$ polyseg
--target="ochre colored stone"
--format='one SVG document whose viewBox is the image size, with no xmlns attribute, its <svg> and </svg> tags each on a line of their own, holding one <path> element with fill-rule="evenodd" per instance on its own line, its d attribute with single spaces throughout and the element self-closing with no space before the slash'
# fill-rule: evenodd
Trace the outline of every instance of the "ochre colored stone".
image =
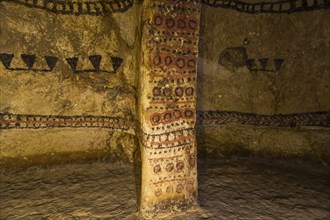
<svg viewBox="0 0 330 220">
<path fill-rule="evenodd" d="M 194 130 L 196 119 L 196 98 L 194 90 L 196 84 L 197 68 L 198 39 L 200 11 L 200 5 L 195 2 L 163 0 L 158 2 L 144 1 L 143 20 L 145 24 L 142 30 L 142 62 L 140 75 L 141 81 L 139 94 L 139 112 L 141 128 L 141 135 L 140 140 L 142 159 L 142 186 L 140 210 L 145 218 L 149 218 L 171 214 L 180 211 L 194 208 L 197 204 L 197 172 L 196 163 L 191 163 L 196 157 L 196 139 Z M 164 13 L 160 8 L 167 8 L 172 12 Z M 192 8 L 195 12 L 191 13 Z"/>
</svg>

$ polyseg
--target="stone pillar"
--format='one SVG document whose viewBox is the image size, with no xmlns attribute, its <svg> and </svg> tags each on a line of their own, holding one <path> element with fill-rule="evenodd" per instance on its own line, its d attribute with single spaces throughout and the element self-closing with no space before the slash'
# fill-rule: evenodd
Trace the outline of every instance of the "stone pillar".
<svg viewBox="0 0 330 220">
<path fill-rule="evenodd" d="M 191 209 L 197 205 L 197 155 L 195 129 L 196 115 L 196 81 L 200 12 L 200 5 L 197 0 L 145 0 L 143 5 L 141 66 L 139 97 L 139 116 L 141 125 L 140 138 L 142 161 L 142 182 L 140 210 L 145 217 L 161 216 L 169 213 Z"/>
</svg>

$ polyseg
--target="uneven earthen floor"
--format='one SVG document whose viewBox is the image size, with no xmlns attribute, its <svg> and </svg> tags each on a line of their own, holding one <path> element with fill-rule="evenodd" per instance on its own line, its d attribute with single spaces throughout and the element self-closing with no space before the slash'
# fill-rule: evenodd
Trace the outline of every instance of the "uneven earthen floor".
<svg viewBox="0 0 330 220">
<path fill-rule="evenodd" d="M 249 159 L 236 159 L 228 160 L 220 159 L 216 162 L 212 161 L 201 161 L 199 167 L 199 196 L 201 208 L 195 212 L 169 219 L 330 219 L 330 195 L 329 174 L 317 168 L 290 166 L 281 164 L 267 163 Z M 0 173 L 0 219 L 134 219 L 140 219 L 135 213 L 136 209 L 136 200 L 134 172 L 132 166 L 103 163 L 93 163 L 95 164 L 72 165 L 63 165 L 47 168 L 33 168 L 23 171 L 8 171 Z"/>
</svg>

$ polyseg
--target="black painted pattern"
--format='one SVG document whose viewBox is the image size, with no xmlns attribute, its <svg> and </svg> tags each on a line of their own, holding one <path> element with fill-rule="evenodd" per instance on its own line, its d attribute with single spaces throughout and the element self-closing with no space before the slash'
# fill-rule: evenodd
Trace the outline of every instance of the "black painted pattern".
<svg viewBox="0 0 330 220">
<path fill-rule="evenodd" d="M 72 15 L 89 15 L 96 16 L 103 15 L 109 13 L 121 13 L 126 11 L 133 6 L 133 0 L 90 0 L 82 1 L 60 0 L 0 0 L 0 2 L 5 2 L 18 4 L 23 5 L 27 7 L 41 9 L 53 13 L 57 14 Z"/>
<path fill-rule="evenodd" d="M 119 117 L 101 116 L 94 116 L 76 115 L 72 116 L 54 115 L 45 115 L 23 114 L 0 113 L 0 129 L 30 129 L 53 128 L 105 128 L 115 130 L 121 130 L 126 131 L 133 127 L 134 127 L 134 123 Z"/>
<path fill-rule="evenodd" d="M 198 124 L 237 124 L 244 125 L 261 126 L 284 127 L 290 127 L 311 126 L 330 127 L 330 112 L 313 112 L 299 113 L 285 114 L 267 115 L 263 115 L 251 113 L 234 112 L 226 111 L 203 111 L 198 113 Z"/>
<path fill-rule="evenodd" d="M 87 15 L 98 16 L 110 13 L 122 13 L 133 7 L 133 0 L 95 0 L 93 1 L 89 0 L 76 2 L 69 0 L 0 0 L 2 2 L 14 3 L 33 8 L 41 9 L 55 14 L 74 15 Z M 187 3 L 200 1 L 201 3 L 211 7 L 218 8 L 230 9 L 245 13 L 253 14 L 270 13 L 278 14 L 283 13 L 288 14 L 298 12 L 311 11 L 330 8 L 330 0 L 279 0 L 269 1 L 257 0 L 253 3 L 242 0 L 193 0 L 195 1 L 186 0 Z M 166 12 L 173 10 L 179 10 L 183 11 L 188 9 L 181 7 L 176 7 L 175 9 L 165 8 Z M 159 8 L 162 9 L 163 4 L 158 4 Z"/>
<path fill-rule="evenodd" d="M 277 0 L 269 1 L 257 0 L 253 3 L 242 0 L 201 0 L 203 4 L 207 5 L 211 7 L 219 8 L 232 9 L 240 12 L 252 14 L 267 13 L 273 13 L 275 14 L 284 13 L 288 14 L 298 12 L 319 10 L 322 9 L 330 9 L 330 0 Z"/>
<path fill-rule="evenodd" d="M 283 64 L 285 60 L 282 58 L 269 58 L 265 57 L 259 58 L 250 58 L 247 53 L 247 49 L 245 47 L 239 46 L 237 47 L 228 47 L 223 50 L 220 55 L 218 63 L 224 67 L 232 71 L 236 68 L 239 68 L 245 66 L 252 72 L 253 71 L 257 71 L 277 73 L 283 68 Z"/>
<path fill-rule="evenodd" d="M 15 55 L 6 53 L 0 53 L 0 60 L 5 68 L 6 69 L 12 71 L 22 71 L 45 72 L 50 72 L 54 69 L 58 62 L 59 58 L 54 56 L 45 56 L 41 58 L 47 63 L 48 69 L 39 69 L 33 68 L 34 64 L 36 63 L 38 59 L 36 55 L 32 54 L 20 54 L 21 58 L 25 64 L 27 68 L 19 67 L 12 67 L 11 63 Z M 123 59 L 119 57 L 111 56 L 110 59 L 112 63 L 113 70 L 102 70 L 100 67 L 102 59 L 102 55 L 92 55 L 88 57 L 88 58 L 94 69 L 76 69 L 79 61 L 79 57 L 75 57 L 65 58 L 65 60 L 71 69 L 75 73 L 116 73 L 123 61 Z"/>
<path fill-rule="evenodd" d="M 54 115 L 15 114 L 7 113 L 0 113 L 0 129 L 30 129 L 53 128 L 105 128 L 119 130 L 127 130 L 138 127 L 135 120 L 127 120 L 118 117 L 104 116 L 94 116 L 76 115 L 72 116 Z M 199 111 L 197 114 L 197 125 L 217 125 L 232 124 L 258 126 L 283 127 L 319 126 L 320 127 L 330 127 L 330 112 L 312 112 L 287 114 L 265 115 L 250 113 L 223 111 Z M 193 132 L 192 128 L 159 134 L 145 134 L 148 140 L 156 141 L 164 135 L 169 139 L 169 135 L 173 133 L 175 135 L 183 135 L 183 132 Z"/>
</svg>

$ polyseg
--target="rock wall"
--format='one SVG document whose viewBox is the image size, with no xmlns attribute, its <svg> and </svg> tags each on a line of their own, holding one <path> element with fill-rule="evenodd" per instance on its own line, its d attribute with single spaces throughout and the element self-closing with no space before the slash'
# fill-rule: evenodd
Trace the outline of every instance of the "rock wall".
<svg viewBox="0 0 330 220">
<path fill-rule="evenodd" d="M 136 55 L 139 51 L 140 46 L 139 33 L 139 5 L 129 1 L 102 1 L 96 4 L 85 1 L 48 2 L 40 0 L 36 1 L 0 1 L 0 60 L 0 88 L 1 98 L 0 102 L 1 132 L 0 160 L 1 166 L 21 166 L 54 162 L 80 161 L 115 158 L 131 162 L 137 145 L 135 132 L 137 75 L 138 68 Z"/>
<path fill-rule="evenodd" d="M 148 84 L 142 76 L 140 67 L 145 51 L 141 47 L 143 29 L 148 21 L 141 21 L 142 1 L 124 0 L 109 0 L 89 1 L 85 0 L 51 1 L 0 0 L 0 145 L 0 166 L 7 167 L 75 161 L 118 159 L 131 162 L 138 157 L 138 137 L 141 130 L 138 121 L 142 119 L 145 95 L 139 87 Z M 330 79 L 329 68 L 330 27 L 328 23 L 330 6 L 328 1 L 311 0 L 281 1 L 245 1 L 201 0 L 201 26 L 199 45 L 198 77 L 189 77 L 182 81 L 166 81 L 157 76 L 155 90 L 145 90 L 157 101 L 178 101 L 181 96 L 188 102 L 195 97 L 196 91 L 190 89 L 197 82 L 197 115 L 192 116 L 191 126 L 197 121 L 197 139 L 199 143 L 199 153 L 207 152 L 213 155 L 238 154 L 251 154 L 306 158 L 325 162 L 329 162 L 329 113 L 330 109 L 329 84 Z M 182 47 L 194 41 L 169 31 L 173 23 L 171 19 L 162 32 L 174 35 L 163 42 L 157 37 L 155 42 L 167 44 L 174 43 L 174 48 L 162 48 L 162 53 L 174 53 L 178 56 L 186 56 L 189 51 L 181 51 Z M 164 72 L 169 64 L 178 69 L 184 62 L 181 58 L 175 62 L 166 56 L 154 59 L 155 65 L 161 60 L 166 65 L 160 70 Z M 175 16 L 182 11 L 184 7 L 176 7 L 177 12 L 168 10 L 160 0 L 151 5 L 158 5 L 161 14 Z M 175 114 L 157 110 L 159 122 L 163 124 Z M 179 19 L 173 21 L 183 28 L 184 23 Z M 187 0 L 184 4 L 198 3 L 193 0 Z M 187 66 L 192 64 L 187 57 Z M 161 22 L 158 17 L 155 22 Z"/>
<path fill-rule="evenodd" d="M 330 155 L 329 115 L 330 105 L 329 87 L 330 77 L 329 71 L 330 49 L 330 28 L 328 20 L 330 20 L 329 4 L 322 1 L 285 1 L 280 7 L 276 2 L 260 4 L 255 1 L 242 1 L 244 3 L 224 5 L 218 0 L 203 4 L 202 11 L 202 18 L 198 80 L 198 107 L 203 125 L 199 125 L 199 142 L 200 150 L 220 155 L 231 154 L 247 154 L 268 155 L 282 157 L 302 157 L 320 161 L 329 161 Z"/>
<path fill-rule="evenodd" d="M 195 129 L 196 117 L 196 85 L 200 13 L 200 6 L 198 2 L 189 0 L 185 1 L 169 0 L 151 1 L 143 1 L 143 22 L 141 52 L 141 64 L 139 91 L 139 118 L 141 126 L 140 140 L 142 164 L 141 203 L 140 208 L 144 216 L 151 219 L 171 213 L 190 210 L 197 207 L 197 146 Z"/>
</svg>

